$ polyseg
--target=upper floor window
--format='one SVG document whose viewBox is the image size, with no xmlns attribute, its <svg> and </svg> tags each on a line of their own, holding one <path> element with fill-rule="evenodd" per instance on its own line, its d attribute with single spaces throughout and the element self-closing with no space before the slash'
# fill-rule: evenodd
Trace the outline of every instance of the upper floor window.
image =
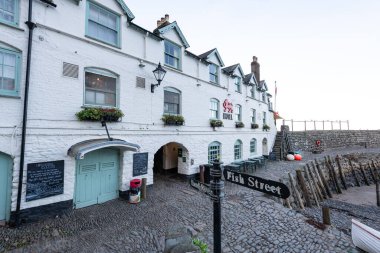
<svg viewBox="0 0 380 253">
<path fill-rule="evenodd" d="M 18 18 L 19 8 L 19 0 L 0 0 L 0 22 L 1 22 L 12 25 L 17 25 L 18 27 L 18 22 L 19 16 Z"/>
<path fill-rule="evenodd" d="M 262 101 L 265 102 L 267 101 L 265 101 L 266 95 L 265 97 L 265 92 L 263 92 L 262 95 Z"/>
<path fill-rule="evenodd" d="M 266 112 L 263 112 L 263 125 L 267 124 L 266 123 Z"/>
<path fill-rule="evenodd" d="M 178 69 L 180 69 L 180 60 L 181 50 L 180 46 L 168 41 L 166 41 L 164 42 L 165 46 L 165 64 L 175 68 Z"/>
<path fill-rule="evenodd" d="M 255 124 L 256 122 L 256 110 L 255 109 L 251 109 L 251 123 Z"/>
<path fill-rule="evenodd" d="M 255 88 L 253 85 L 250 90 L 250 96 L 253 98 L 255 98 Z"/>
<path fill-rule="evenodd" d="M 219 119 L 219 101 L 217 99 L 213 98 L 210 101 L 210 118 L 217 119 Z"/>
<path fill-rule="evenodd" d="M 234 160 L 237 160 L 242 159 L 242 142 L 241 140 L 237 140 L 234 145 Z"/>
<path fill-rule="evenodd" d="M 111 45 L 119 47 L 120 45 L 120 16 L 107 9 L 92 2 L 87 1 L 87 9 L 86 32 L 86 36 L 90 37 L 97 40 L 107 43 Z"/>
<path fill-rule="evenodd" d="M 257 142 L 255 138 L 253 138 L 252 140 L 251 138 L 250 145 L 250 154 L 252 155 L 256 153 L 256 144 Z"/>
<path fill-rule="evenodd" d="M 167 87 L 167 88 L 164 89 L 164 113 L 166 114 L 170 114 L 179 115 L 180 113 L 181 93 L 179 90 L 172 88 Z"/>
<path fill-rule="evenodd" d="M 212 62 L 209 66 L 210 81 L 214 83 L 218 83 L 218 66 L 216 64 L 212 64 Z"/>
<path fill-rule="evenodd" d="M 90 105 L 107 106 L 116 107 L 117 105 L 116 100 L 117 102 L 117 86 L 118 76 L 110 72 L 105 70 L 88 68 L 89 69 L 85 69 L 85 104 Z"/>
<path fill-rule="evenodd" d="M 234 78 L 235 90 L 237 92 L 241 92 L 241 79 L 240 77 L 236 77 Z"/>
<path fill-rule="evenodd" d="M 210 143 L 208 147 L 208 163 L 210 164 L 216 160 L 217 159 L 221 160 L 221 143 L 216 141 L 211 143 Z"/>
<path fill-rule="evenodd" d="M 1 48 L 0 46 L 0 95 L 15 96 L 19 96 L 19 88 L 21 65 L 21 53 L 9 49 Z"/>
<path fill-rule="evenodd" d="M 240 122 L 242 118 L 242 109 L 241 105 L 237 104 L 235 107 L 235 121 L 239 121 Z"/>
</svg>

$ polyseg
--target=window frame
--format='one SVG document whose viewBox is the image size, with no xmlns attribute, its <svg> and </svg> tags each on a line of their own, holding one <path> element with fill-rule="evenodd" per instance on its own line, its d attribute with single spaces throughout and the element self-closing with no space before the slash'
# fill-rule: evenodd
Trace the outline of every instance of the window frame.
<svg viewBox="0 0 380 253">
<path fill-rule="evenodd" d="M 6 20 L 0 18 L 0 23 L 7 25 L 13 26 L 15 27 L 19 27 L 19 15 L 20 9 L 19 11 L 20 5 L 20 0 L 14 0 L 14 6 L 15 10 L 14 15 L 14 20 L 15 20 L 14 22 L 10 22 Z"/>
<path fill-rule="evenodd" d="M 241 88 L 242 84 L 241 86 L 242 80 L 242 78 L 238 76 L 235 76 L 234 79 L 235 92 L 242 93 L 242 86 Z M 237 81 L 238 79 L 238 83 Z"/>
<path fill-rule="evenodd" d="M 238 122 L 242 122 L 242 106 L 240 104 L 236 104 L 234 109 L 235 111 L 235 121 Z M 238 112 L 240 113 L 237 113 Z"/>
<path fill-rule="evenodd" d="M 182 70 L 182 47 L 176 43 L 173 42 L 167 39 L 165 39 L 164 42 L 164 65 L 174 69 L 181 70 Z M 179 53 L 178 57 L 177 57 L 166 52 L 166 43 L 167 43 L 173 46 L 178 48 Z M 178 60 L 178 67 L 176 67 L 166 62 L 166 55 L 168 55 L 168 56 Z"/>
<path fill-rule="evenodd" d="M 264 125 L 268 124 L 266 122 L 266 112 L 263 112 L 263 125 Z"/>
<path fill-rule="evenodd" d="M 209 78 L 210 82 L 214 84 L 218 84 L 219 86 L 219 67 L 218 65 L 214 63 L 210 63 L 209 66 Z M 212 73 L 211 71 L 211 67 L 215 67 L 215 73 Z M 215 77 L 215 83 L 212 79 L 211 81 L 211 76 Z"/>
<path fill-rule="evenodd" d="M 235 141 L 234 146 L 234 161 L 242 160 L 243 148 L 243 142 L 239 139 Z M 238 148 L 237 150 L 237 145 L 239 145 Z M 237 152 L 238 149 L 238 153 Z M 238 158 L 237 156 L 238 155 Z"/>
<path fill-rule="evenodd" d="M 255 99 L 256 94 L 255 87 L 253 86 L 251 86 L 250 93 L 250 97 L 254 99 Z"/>
<path fill-rule="evenodd" d="M 257 154 L 257 142 L 256 138 L 252 138 L 250 141 L 250 155 L 252 156 L 256 154 Z M 254 151 L 252 153 L 252 149 L 253 147 Z M 251 144 L 254 143 L 254 146 Z"/>
<path fill-rule="evenodd" d="M 113 72 L 105 69 L 92 67 L 88 67 L 84 69 L 84 73 L 83 82 L 84 82 L 83 89 L 84 89 L 83 94 L 83 107 L 92 107 L 111 108 L 119 108 L 119 97 L 120 93 L 119 88 L 120 76 Z M 90 104 L 86 103 L 86 73 L 88 72 L 94 74 L 100 75 L 116 79 L 115 96 L 115 106 L 108 105 L 94 104 Z"/>
<path fill-rule="evenodd" d="M 163 106 L 163 114 L 166 115 L 182 115 L 182 92 L 178 89 L 171 87 L 164 87 L 164 91 Z M 170 112 L 165 112 L 165 91 L 179 94 L 178 112 L 177 114 L 169 113 Z"/>
<path fill-rule="evenodd" d="M 211 98 L 210 101 L 210 119 L 220 119 L 220 102 L 219 100 L 215 98 Z M 213 110 L 212 106 L 213 104 L 214 101 L 216 104 L 216 108 L 217 106 L 216 110 Z M 216 113 L 216 117 L 213 117 L 212 114 L 214 112 Z"/>
<path fill-rule="evenodd" d="M 22 55 L 20 51 L 7 47 L 1 43 L 0 44 L 0 52 L 11 54 L 15 56 L 15 82 L 15 86 L 14 90 L 10 91 L 11 90 L 6 90 L 0 89 L 0 96 L 13 97 L 20 97 L 20 87 L 21 75 L 22 59 Z M 1 80 L 3 77 L 2 75 Z M 4 64 L 0 65 L 3 66 L 3 65 Z"/>
<path fill-rule="evenodd" d="M 85 37 L 101 42 L 114 47 L 121 48 L 121 28 L 120 30 L 121 15 L 110 9 L 101 4 L 94 1 L 88 0 L 87 0 L 86 5 L 86 12 L 85 19 L 86 17 L 85 26 Z M 113 30 L 117 32 L 117 43 L 115 44 L 109 42 L 93 36 L 89 35 L 89 31 L 90 11 L 90 4 L 92 4 L 101 9 L 111 14 L 115 15 L 117 19 L 116 23 L 117 25 L 116 30 L 114 30 L 114 28 L 109 27 L 96 21 L 92 20 L 92 22 L 93 22 L 108 29 Z"/>
<path fill-rule="evenodd" d="M 211 158 L 210 150 L 211 152 L 210 148 L 213 147 L 217 147 L 217 151 L 216 158 L 214 160 L 219 158 L 219 162 L 221 159 L 222 149 L 222 145 L 221 143 L 217 141 L 215 141 L 211 142 L 208 146 L 208 163 L 210 164 L 213 162 L 209 159 Z"/>
<path fill-rule="evenodd" d="M 256 109 L 251 108 L 251 123 L 256 124 Z"/>
</svg>

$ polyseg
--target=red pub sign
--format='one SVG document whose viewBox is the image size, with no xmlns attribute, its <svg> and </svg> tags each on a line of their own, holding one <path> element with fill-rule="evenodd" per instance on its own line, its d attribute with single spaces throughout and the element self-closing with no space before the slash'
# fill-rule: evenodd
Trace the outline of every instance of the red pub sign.
<svg viewBox="0 0 380 253">
<path fill-rule="evenodd" d="M 233 119 L 232 115 L 233 111 L 233 106 L 232 102 L 231 102 L 227 99 L 225 99 L 223 103 L 224 112 L 223 115 L 223 119 L 233 120 L 231 119 Z"/>
</svg>

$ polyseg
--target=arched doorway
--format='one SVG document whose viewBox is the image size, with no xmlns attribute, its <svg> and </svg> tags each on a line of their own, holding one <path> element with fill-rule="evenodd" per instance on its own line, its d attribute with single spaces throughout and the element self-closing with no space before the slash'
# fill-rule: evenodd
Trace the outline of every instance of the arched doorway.
<svg viewBox="0 0 380 253">
<path fill-rule="evenodd" d="M 0 152 L 0 221 L 9 220 L 10 211 L 10 207 L 11 185 L 11 174 L 13 162 L 11 157 L 8 155 L 4 154 Z"/>
<path fill-rule="evenodd" d="M 186 174 L 189 167 L 189 153 L 186 147 L 179 143 L 174 142 L 170 142 L 160 147 L 154 156 L 154 163 L 153 170 L 154 174 Z"/>
<path fill-rule="evenodd" d="M 262 154 L 263 156 L 267 156 L 269 154 L 268 151 L 268 145 L 267 140 L 265 137 L 262 142 Z"/>
</svg>

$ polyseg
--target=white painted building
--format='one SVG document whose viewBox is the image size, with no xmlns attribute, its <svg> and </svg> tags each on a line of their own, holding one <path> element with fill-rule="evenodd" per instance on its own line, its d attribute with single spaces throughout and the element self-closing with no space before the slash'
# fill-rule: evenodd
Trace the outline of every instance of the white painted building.
<svg viewBox="0 0 380 253">
<path fill-rule="evenodd" d="M 226 164 L 236 161 L 269 154 L 274 142 L 276 131 L 265 81 L 259 81 L 259 66 L 255 57 L 252 66 L 255 73 L 244 74 L 239 64 L 226 67 L 216 48 L 199 55 L 189 52 L 189 45 L 176 22 L 170 23 L 168 16 L 160 20 L 156 31 L 148 31 L 133 23 L 134 16 L 122 0 L 55 0 L 56 8 L 38 0 L 33 2 L 32 22 L 36 24 L 32 39 L 27 127 L 25 136 L 24 171 L 20 203 L 21 213 L 25 219 L 30 214 L 46 210 L 55 211 L 66 208 L 77 208 L 99 203 L 118 197 L 120 193 L 128 191 L 130 179 L 146 177 L 149 185 L 154 183 L 153 166 L 156 171 L 174 169 L 180 174 L 190 176 L 199 172 L 199 165 L 209 163 L 212 159 L 219 158 Z M 0 0 L 0 109 L 0 220 L 8 220 L 16 211 L 19 180 L 23 108 L 28 48 L 28 2 L 18 0 Z M 63 161 L 63 180 L 61 188 L 51 196 L 38 187 L 41 197 L 33 197 L 31 192 L 27 194 L 28 176 L 33 177 L 33 166 L 41 168 L 45 162 Z M 108 141 L 105 129 L 99 121 L 79 121 L 76 116 L 77 112 L 90 107 L 119 108 L 124 114 L 120 121 L 107 124 L 110 135 L 117 141 Z M 148 153 L 147 174 L 133 177 L 133 156 L 137 153 Z M 157 83 L 152 71 L 156 69 L 159 61 L 167 72 L 162 83 L 151 92 L 151 84 Z M 161 118 L 166 114 L 182 115 L 185 121 L 183 125 L 165 125 Z M 211 119 L 220 119 L 224 127 L 210 127 Z M 243 122 L 245 127 L 237 128 L 236 122 Z M 262 130 L 264 123 L 270 127 L 269 131 Z M 257 129 L 251 129 L 251 123 L 259 124 Z"/>
</svg>

